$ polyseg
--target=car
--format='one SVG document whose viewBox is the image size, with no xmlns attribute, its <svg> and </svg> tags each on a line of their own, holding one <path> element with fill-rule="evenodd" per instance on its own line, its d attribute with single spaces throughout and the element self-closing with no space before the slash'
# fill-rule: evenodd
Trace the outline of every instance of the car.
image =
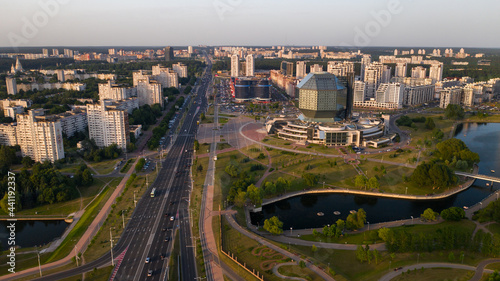
<svg viewBox="0 0 500 281">
<path fill-rule="evenodd" d="M 153 273 L 153 270 L 151 269 L 149 269 L 147 275 L 149 277 L 151 277 Z"/>
<path fill-rule="evenodd" d="M 167 211 L 167 213 L 165 213 L 165 217 L 168 217 L 170 215 Z"/>
<path fill-rule="evenodd" d="M 167 242 L 171 239 L 167 236 L 168 237 L 165 237 L 164 241 Z"/>
<path fill-rule="evenodd" d="M 145 263 L 149 263 L 150 262 L 150 258 L 148 256 L 145 261 Z"/>
<path fill-rule="evenodd" d="M 170 221 L 174 221 L 175 220 L 174 216 L 171 216 L 170 219 Z"/>
<path fill-rule="evenodd" d="M 163 254 L 162 255 L 161 253 L 160 258 L 162 261 L 165 257 L 165 255 Z"/>
<path fill-rule="evenodd" d="M 167 229 L 168 228 L 162 228 L 162 232 L 165 232 Z"/>
</svg>

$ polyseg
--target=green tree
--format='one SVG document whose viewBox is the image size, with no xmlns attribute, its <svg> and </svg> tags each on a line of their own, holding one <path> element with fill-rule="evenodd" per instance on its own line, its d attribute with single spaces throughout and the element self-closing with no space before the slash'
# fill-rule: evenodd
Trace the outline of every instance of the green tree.
<svg viewBox="0 0 500 281">
<path fill-rule="evenodd" d="M 388 228 L 383 227 L 378 230 L 378 236 L 385 242 L 387 242 L 389 239 L 391 235 L 392 230 Z"/>
<path fill-rule="evenodd" d="M 464 118 L 465 114 L 464 110 L 460 105 L 454 104 L 449 104 L 445 110 L 445 117 L 448 119 L 460 120 Z"/>
<path fill-rule="evenodd" d="M 137 173 L 141 171 L 144 166 L 146 162 L 144 158 L 140 158 L 137 163 L 135 167 L 135 170 Z"/>
<path fill-rule="evenodd" d="M 361 187 L 361 188 L 366 186 L 367 182 L 366 177 L 363 175 L 359 175 L 355 177 L 355 186 L 357 187 Z"/>
<path fill-rule="evenodd" d="M 249 185 L 251 186 L 248 186 L 246 193 L 247 198 L 251 201 L 251 203 L 257 206 L 259 206 L 262 204 L 261 189 L 257 187 L 253 184 Z"/>
<path fill-rule="evenodd" d="M 380 262 L 381 256 L 378 250 L 376 249 L 374 249 L 373 252 L 373 258 L 375 259 L 375 263 L 378 264 L 379 260 Z"/>
<path fill-rule="evenodd" d="M 312 245 L 311 250 L 313 253 L 316 252 L 317 252 L 318 248 L 314 245 Z"/>
<path fill-rule="evenodd" d="M 436 219 L 436 212 L 434 212 L 431 208 L 427 208 L 421 215 L 421 219 L 422 218 L 427 221 L 435 221 Z"/>
<path fill-rule="evenodd" d="M 375 177 L 373 177 L 369 179 L 368 184 L 368 188 L 371 189 L 376 189 L 380 188 L 380 185 L 377 178 Z"/>
<path fill-rule="evenodd" d="M 240 189 L 237 192 L 237 194 L 234 199 L 234 203 L 237 207 L 241 207 L 240 208 L 244 206 L 246 201 L 246 192 L 245 192 Z"/>
<path fill-rule="evenodd" d="M 443 210 L 440 215 L 444 220 L 449 221 L 459 221 L 464 218 L 465 218 L 465 212 L 462 208 L 456 207 L 449 207 L 451 208 L 445 209 Z"/>
<path fill-rule="evenodd" d="M 368 260 L 367 253 L 364 247 L 360 245 L 358 245 L 355 253 L 357 261 L 364 262 Z"/>
<path fill-rule="evenodd" d="M 200 145 L 198 141 L 199 140 L 194 140 L 194 149 L 195 151 L 199 151 L 200 147 Z"/>
<path fill-rule="evenodd" d="M 277 216 L 274 216 L 269 219 L 264 220 L 264 224 L 263 228 L 270 233 L 274 235 L 278 235 L 282 233 L 283 232 L 282 228 L 283 226 L 283 222 L 280 221 Z"/>
<path fill-rule="evenodd" d="M 302 176 L 307 186 L 311 187 L 315 186 L 318 182 L 319 179 L 318 178 L 316 175 L 309 173 L 303 173 Z"/>
<path fill-rule="evenodd" d="M 488 281 L 500 281 L 500 273 L 496 270 L 491 274 L 490 274 L 487 280 Z"/>
<path fill-rule="evenodd" d="M 23 166 L 23 168 L 26 168 L 27 169 L 32 167 L 35 162 L 30 156 L 26 156 L 22 158 L 22 162 L 21 162 Z"/>
<path fill-rule="evenodd" d="M 432 117 L 427 117 L 425 121 L 425 125 L 426 129 L 431 130 L 435 129 L 436 126 Z"/>
<path fill-rule="evenodd" d="M 266 182 L 264 186 L 264 190 L 265 194 L 270 195 L 272 195 L 276 193 L 276 185 L 272 182 Z"/>
<path fill-rule="evenodd" d="M 228 164 L 230 165 L 226 166 L 225 171 L 227 174 L 234 178 L 238 177 L 241 171 L 240 167 L 236 164 Z"/>
</svg>

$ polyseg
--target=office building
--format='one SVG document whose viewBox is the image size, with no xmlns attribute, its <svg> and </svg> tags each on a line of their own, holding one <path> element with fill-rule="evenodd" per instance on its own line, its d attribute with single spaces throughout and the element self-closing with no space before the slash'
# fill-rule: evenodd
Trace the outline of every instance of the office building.
<svg viewBox="0 0 500 281">
<path fill-rule="evenodd" d="M 121 108 L 120 104 L 114 103 L 109 100 L 101 100 L 100 103 L 94 104 L 87 104 L 87 110 L 89 134 L 90 139 L 93 139 L 98 147 L 106 147 L 112 144 L 117 144 L 121 149 L 125 150 L 130 140 L 129 137 L 129 129 L 128 114 L 127 110 Z"/>
<path fill-rule="evenodd" d="M 253 77 L 254 75 L 255 68 L 254 63 L 254 58 L 253 54 L 250 54 L 246 56 L 246 67 L 245 76 L 249 77 Z"/>
<path fill-rule="evenodd" d="M 239 77 L 239 68 L 240 70 L 239 58 L 237 54 L 233 54 L 231 57 L 231 77 Z"/>
<path fill-rule="evenodd" d="M 164 48 L 164 50 L 165 60 L 168 61 L 174 60 L 174 52 L 173 47 L 168 46 Z"/>
<path fill-rule="evenodd" d="M 235 78 L 233 84 L 234 82 L 234 95 L 236 102 L 241 102 L 254 100 L 263 101 L 270 101 L 271 98 L 270 93 L 270 81 L 267 79 L 263 79 L 246 77 L 244 78 Z"/>
<path fill-rule="evenodd" d="M 280 67 L 280 71 L 283 75 L 291 77 L 291 75 L 292 77 L 294 72 L 293 69 L 293 63 L 285 61 L 282 61 Z"/>
<path fill-rule="evenodd" d="M 460 105 L 462 100 L 463 87 L 450 87 L 443 89 L 440 93 L 440 108 L 441 108 L 445 109 L 449 104 L 453 104 Z"/>
<path fill-rule="evenodd" d="M 306 75 L 306 62 L 304 61 L 299 61 L 297 62 L 296 71 L 296 79 L 301 79 L 305 77 Z"/>
<path fill-rule="evenodd" d="M 17 117 L 17 126 L 16 130 L 17 136 L 17 141 L 21 148 L 21 152 L 23 157 L 27 156 L 31 157 L 34 161 L 42 162 L 47 160 L 51 162 L 64 158 L 64 149 L 62 135 L 62 129 L 60 120 L 54 116 L 44 116 L 44 109 L 36 109 L 24 114 L 19 114 Z"/>
</svg>

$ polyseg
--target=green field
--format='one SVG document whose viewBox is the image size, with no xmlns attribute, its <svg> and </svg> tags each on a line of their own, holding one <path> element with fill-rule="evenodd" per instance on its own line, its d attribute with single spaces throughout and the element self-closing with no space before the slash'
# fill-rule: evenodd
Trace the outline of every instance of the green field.
<svg viewBox="0 0 500 281">
<path fill-rule="evenodd" d="M 90 166 L 96 170 L 99 174 L 103 175 L 108 174 L 112 172 L 116 166 L 116 164 L 122 159 L 114 159 L 112 160 L 107 160 L 95 163 L 90 163 Z"/>
<path fill-rule="evenodd" d="M 474 271 L 466 270 L 462 269 L 440 268 L 432 268 L 428 269 L 419 269 L 408 272 L 403 273 L 390 281 L 446 281 L 450 280 L 457 281 L 468 281 L 474 275 Z"/>
</svg>

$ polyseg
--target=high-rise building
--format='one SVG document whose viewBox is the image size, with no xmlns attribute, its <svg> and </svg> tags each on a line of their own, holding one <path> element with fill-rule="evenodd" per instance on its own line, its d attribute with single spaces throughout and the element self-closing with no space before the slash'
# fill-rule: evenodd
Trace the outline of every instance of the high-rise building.
<svg viewBox="0 0 500 281">
<path fill-rule="evenodd" d="M 407 73 L 407 68 L 408 64 L 406 63 L 397 63 L 395 70 L 395 76 L 398 77 L 406 77 Z"/>
<path fill-rule="evenodd" d="M 174 60 L 174 56 L 173 47 L 168 46 L 164 48 L 164 50 L 165 60 L 168 61 Z"/>
<path fill-rule="evenodd" d="M 313 64 L 315 65 L 311 65 L 310 68 L 310 73 L 323 72 L 323 66 L 318 64 Z"/>
<path fill-rule="evenodd" d="M 346 76 L 348 72 L 353 72 L 354 70 L 354 63 L 352 62 L 346 61 L 342 62 L 334 61 L 329 61 L 327 67 L 327 72 L 333 74 L 338 77 L 341 76 Z"/>
<path fill-rule="evenodd" d="M 239 69 L 240 67 L 239 62 L 239 58 L 237 54 L 233 54 L 231 57 L 231 77 L 239 77 Z"/>
<path fill-rule="evenodd" d="M 137 95 L 139 107 L 146 104 L 151 105 L 158 103 L 162 108 L 163 106 L 162 85 L 148 77 L 145 79 L 139 80 L 136 90 L 137 90 Z"/>
<path fill-rule="evenodd" d="M 433 100 L 435 91 L 435 85 L 430 84 L 426 85 L 425 83 L 420 85 L 405 85 L 403 101 L 403 105 L 411 105 L 409 106 L 417 105 L 429 102 Z"/>
<path fill-rule="evenodd" d="M 179 86 L 178 75 L 176 72 L 169 68 L 164 68 L 159 64 L 157 65 L 152 67 L 152 73 L 153 77 L 152 78 L 161 84 L 163 88 L 167 88 L 172 87 L 178 88 Z"/>
<path fill-rule="evenodd" d="M 184 64 L 179 62 L 180 63 L 174 64 L 172 65 L 172 69 L 177 73 L 179 77 L 184 78 L 188 77 L 188 70 L 187 65 Z"/>
<path fill-rule="evenodd" d="M 65 74 L 63 69 L 57 69 L 56 72 L 58 81 L 61 82 L 65 82 Z"/>
<path fill-rule="evenodd" d="M 43 57 L 47 58 L 48 56 L 49 58 L 49 50 L 45 48 L 43 49 L 42 50 Z"/>
<path fill-rule="evenodd" d="M 6 77 L 6 80 L 7 92 L 9 95 L 13 95 L 17 94 L 17 85 L 16 78 L 10 77 Z"/>
<path fill-rule="evenodd" d="M 79 110 L 73 110 L 75 111 L 70 111 L 55 115 L 53 116 L 60 120 L 62 131 L 67 137 L 71 137 L 77 132 L 83 132 L 87 129 L 88 125 L 87 120 L 87 116 L 86 112 Z"/>
<path fill-rule="evenodd" d="M 246 56 L 246 71 L 245 76 L 249 77 L 253 77 L 254 75 L 254 69 L 255 71 L 254 63 L 254 59 L 253 54 L 250 54 Z"/>
<path fill-rule="evenodd" d="M 108 99 L 111 100 L 116 100 L 116 101 L 128 99 L 134 95 L 134 93 L 133 89 L 129 88 L 119 87 L 115 84 L 112 83 L 114 82 L 110 80 L 105 84 L 98 84 L 99 95 L 99 99 L 102 100 Z"/>
<path fill-rule="evenodd" d="M 296 79 L 301 79 L 305 77 L 306 75 L 306 62 L 304 61 L 297 61 L 296 72 Z"/>
<path fill-rule="evenodd" d="M 59 56 L 59 50 L 57 49 L 52 49 L 52 55 L 55 56 Z"/>
<path fill-rule="evenodd" d="M 108 50 L 108 54 L 111 55 L 116 55 L 116 49 L 112 48 L 111 48 L 109 49 Z"/>
<path fill-rule="evenodd" d="M 17 141 L 17 133 L 16 131 L 17 127 L 12 124 L 0 124 L 0 145 L 10 146 L 14 146 L 18 144 Z"/>
<path fill-rule="evenodd" d="M 356 81 L 354 84 L 354 93 L 353 102 L 362 102 L 365 100 L 366 90 L 366 83 L 362 81 Z"/>
<path fill-rule="evenodd" d="M 463 88 L 461 87 L 450 87 L 443 89 L 440 93 L 440 108 L 446 109 L 445 108 L 450 104 L 455 104 L 460 105 L 462 98 Z"/>
<path fill-rule="evenodd" d="M 426 68 L 425 68 L 421 66 L 417 66 L 417 67 L 412 68 L 412 72 L 411 77 L 414 78 L 426 78 Z"/>
<path fill-rule="evenodd" d="M 70 49 L 64 49 L 64 56 L 67 58 L 73 58 L 74 56 L 74 51 Z"/>
<path fill-rule="evenodd" d="M 48 160 L 52 162 L 64 158 L 64 147 L 63 143 L 61 122 L 56 116 L 44 116 L 44 109 L 35 109 L 23 114 L 19 114 L 17 117 L 17 141 L 21 148 L 21 152 L 23 157 L 27 156 L 31 157 L 34 161 L 41 162 Z"/>
<path fill-rule="evenodd" d="M 429 78 L 433 79 L 433 82 L 437 82 L 442 81 L 443 75 L 443 64 L 441 63 L 437 64 L 435 64 L 431 65 L 430 69 Z"/>
<path fill-rule="evenodd" d="M 361 64 L 360 77 L 363 79 L 365 76 L 365 68 L 369 65 L 371 64 L 371 55 L 369 55 L 365 54 L 361 59 Z"/>
<path fill-rule="evenodd" d="M 100 103 L 94 104 L 87 104 L 87 110 L 89 133 L 90 139 L 93 139 L 98 147 L 105 147 L 116 143 L 121 149 L 125 150 L 127 145 L 129 142 L 129 129 L 128 114 L 127 110 L 121 108 L 119 104 L 114 103 L 109 100 L 101 100 Z"/>
<path fill-rule="evenodd" d="M 303 114 L 306 119 L 319 121 L 320 120 L 332 120 L 345 118 L 345 111 L 347 107 L 347 89 L 342 84 L 336 76 L 327 72 L 310 72 L 297 86 L 299 93 L 299 109 Z"/>
<path fill-rule="evenodd" d="M 193 52 L 193 47 L 192 46 L 188 46 L 188 54 L 192 54 Z"/>
<path fill-rule="evenodd" d="M 283 75 L 288 76 L 293 76 L 293 63 L 285 61 L 282 61 L 280 66 L 280 70 Z"/>
<path fill-rule="evenodd" d="M 379 86 L 379 87 L 376 93 L 376 99 L 377 103 L 390 103 L 397 104 L 397 108 L 402 108 L 403 104 L 404 89 L 404 85 L 399 83 L 384 83 Z"/>
</svg>

